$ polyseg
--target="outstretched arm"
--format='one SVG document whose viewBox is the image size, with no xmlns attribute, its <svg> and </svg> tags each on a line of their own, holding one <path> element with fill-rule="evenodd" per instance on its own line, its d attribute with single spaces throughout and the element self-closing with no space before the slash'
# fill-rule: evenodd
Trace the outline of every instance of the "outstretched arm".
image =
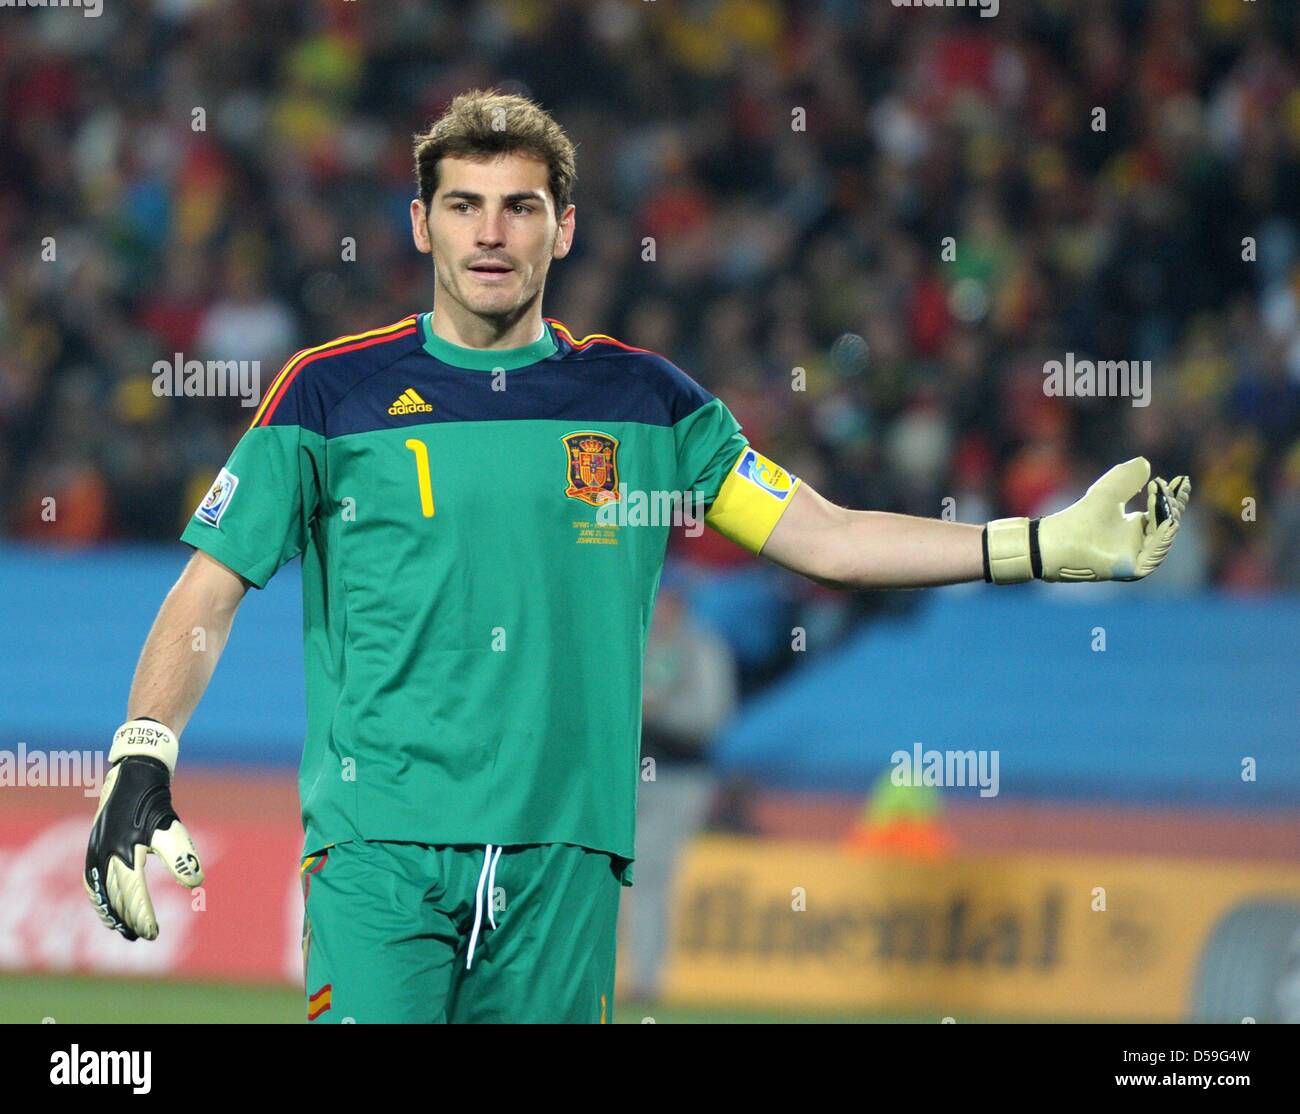
<svg viewBox="0 0 1300 1114">
<path fill-rule="evenodd" d="M 805 483 L 801 483 L 761 551 L 763 556 L 786 568 L 829 586 L 860 588 L 909 588 L 944 585 L 983 579 L 982 526 L 885 512 L 848 510 L 831 503 Z"/>
<path fill-rule="evenodd" d="M 1149 480 L 1149 463 L 1140 456 L 1110 469 L 1075 505 L 1041 519 L 1007 518 L 979 526 L 877 511 L 853 511 L 833 505 L 804 483 L 798 483 L 761 549 L 763 557 L 829 586 L 857 588 L 913 588 L 982 580 L 1005 585 L 1037 578 L 1052 581 L 1137 580 L 1150 574 L 1168 554 L 1190 496 L 1191 485 L 1188 477 Z M 1126 502 L 1145 488 L 1145 511 L 1124 512 Z"/>
</svg>

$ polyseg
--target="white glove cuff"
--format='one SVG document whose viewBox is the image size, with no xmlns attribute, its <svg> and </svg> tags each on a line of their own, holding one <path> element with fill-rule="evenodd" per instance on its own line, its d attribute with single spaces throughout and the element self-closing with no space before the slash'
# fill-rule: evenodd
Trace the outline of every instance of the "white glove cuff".
<svg viewBox="0 0 1300 1114">
<path fill-rule="evenodd" d="M 984 539 L 986 578 L 989 582 L 1000 585 L 1020 583 L 1035 579 L 1032 559 L 1030 521 L 1026 516 L 989 521 L 985 526 Z"/>
<path fill-rule="evenodd" d="M 115 731 L 108 759 L 110 765 L 128 756 L 144 756 L 158 759 L 165 764 L 170 774 L 174 776 L 179 750 L 178 737 L 164 724 L 148 719 L 133 719 L 124 724 Z"/>
</svg>

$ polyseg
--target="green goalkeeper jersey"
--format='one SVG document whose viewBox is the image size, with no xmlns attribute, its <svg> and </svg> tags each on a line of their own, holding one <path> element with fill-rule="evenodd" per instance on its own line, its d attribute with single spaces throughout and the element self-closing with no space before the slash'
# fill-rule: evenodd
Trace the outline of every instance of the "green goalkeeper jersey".
<svg viewBox="0 0 1300 1114">
<path fill-rule="evenodd" d="M 599 334 L 579 341 L 551 318 L 535 343 L 511 350 L 468 350 L 434 336 L 426 313 L 393 324 L 299 352 L 284 367 L 181 537 L 260 588 L 285 562 L 302 553 L 308 731 L 299 776 L 307 850 L 355 839 L 447 844 L 575 843 L 632 862 L 640 734 L 642 660 L 674 507 L 712 510 L 727 479 L 744 488 L 711 523 L 757 551 L 798 484 L 752 450 L 728 409 L 666 358 Z"/>
</svg>

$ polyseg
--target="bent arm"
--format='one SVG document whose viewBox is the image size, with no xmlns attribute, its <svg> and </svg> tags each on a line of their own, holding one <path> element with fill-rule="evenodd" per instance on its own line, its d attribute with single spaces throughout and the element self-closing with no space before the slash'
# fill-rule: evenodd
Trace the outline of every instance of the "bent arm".
<svg viewBox="0 0 1300 1114">
<path fill-rule="evenodd" d="M 982 540 L 983 526 L 886 512 L 849 510 L 833 504 L 802 482 L 760 551 L 763 557 L 827 586 L 864 589 L 917 588 L 984 580 Z"/>
<path fill-rule="evenodd" d="M 163 603 L 143 647 L 128 698 L 127 720 L 148 717 L 163 723 L 179 736 L 191 717 L 210 680 L 230 632 L 236 610 L 246 593 L 248 582 L 202 551 L 196 551 Z"/>
</svg>

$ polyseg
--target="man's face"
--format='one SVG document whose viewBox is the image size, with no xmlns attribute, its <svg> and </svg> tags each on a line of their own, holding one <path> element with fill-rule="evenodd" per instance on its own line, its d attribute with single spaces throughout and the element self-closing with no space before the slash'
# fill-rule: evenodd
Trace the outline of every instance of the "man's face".
<svg viewBox="0 0 1300 1114">
<path fill-rule="evenodd" d="M 413 237 L 420 252 L 433 254 L 439 288 L 471 312 L 484 317 L 509 318 L 541 294 L 551 261 L 566 256 L 572 243 L 575 208 L 571 205 L 558 219 L 549 189 L 546 163 L 524 155 L 512 154 L 481 161 L 458 158 L 440 159 L 438 187 L 427 210 L 418 198 L 411 203 Z"/>
</svg>

